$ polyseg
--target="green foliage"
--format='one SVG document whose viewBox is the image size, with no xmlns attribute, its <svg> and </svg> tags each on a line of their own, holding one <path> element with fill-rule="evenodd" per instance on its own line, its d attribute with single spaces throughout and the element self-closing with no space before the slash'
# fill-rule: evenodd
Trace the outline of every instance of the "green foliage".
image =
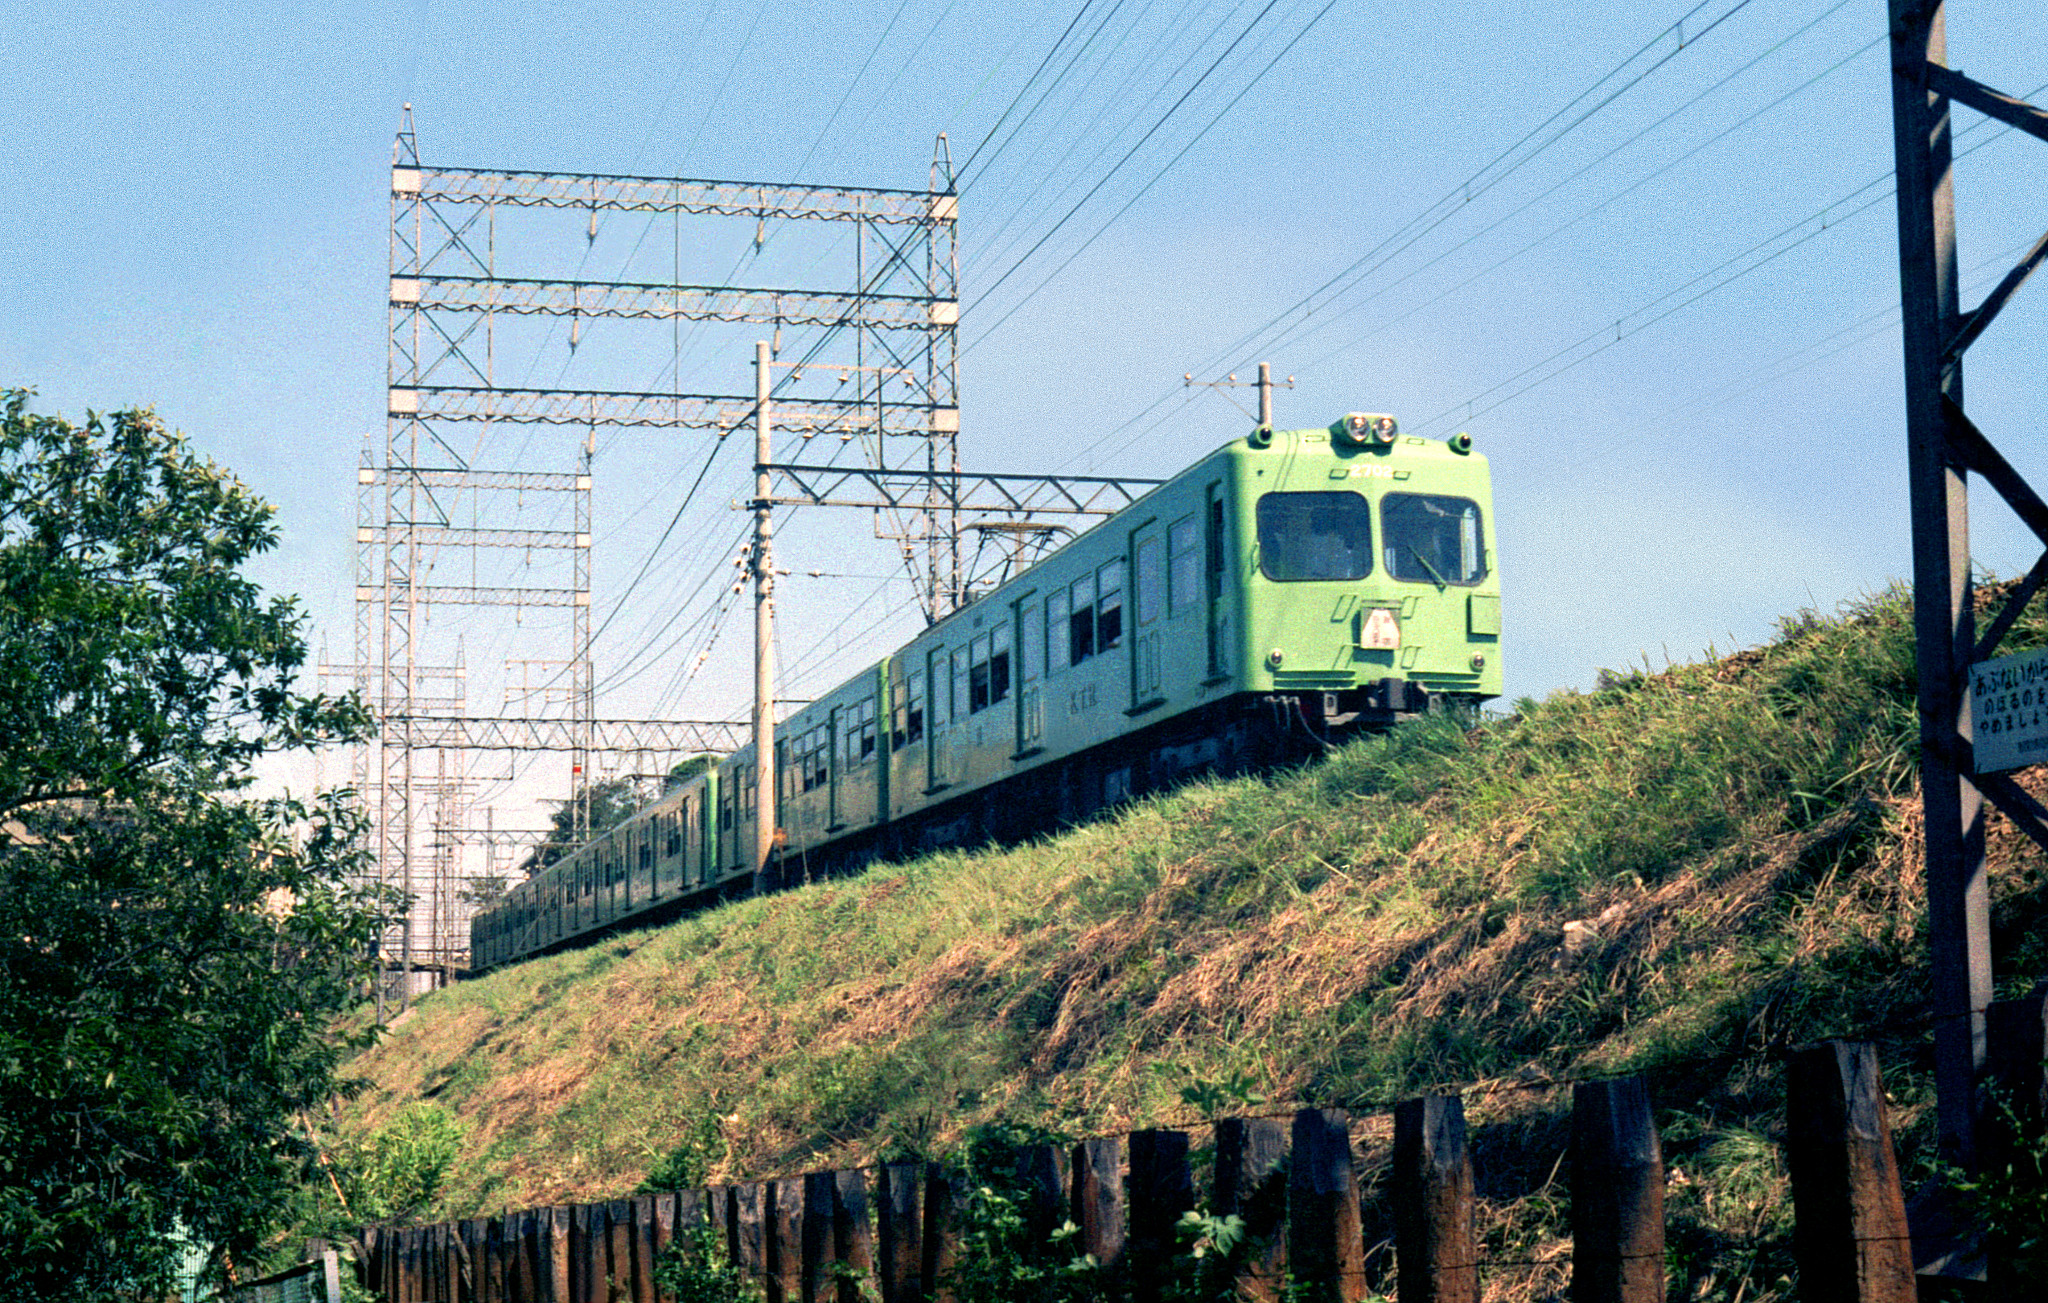
<svg viewBox="0 0 2048 1303">
<path fill-rule="evenodd" d="M 657 1286 L 678 1303 L 756 1303 L 764 1297 L 763 1288 L 732 1261 L 726 1241 L 708 1221 L 701 1221 L 677 1233 L 656 1265 L 654 1276 Z"/>
<path fill-rule="evenodd" d="M 1093 1255 L 1077 1252 L 1074 1242 L 1080 1231 L 1070 1219 L 1054 1224 L 1046 1209 L 1035 1208 L 1018 1169 L 1018 1151 L 1025 1146 L 1064 1143 L 1066 1138 L 1028 1124 L 1000 1121 L 973 1129 L 958 1164 L 958 1179 L 965 1192 L 958 1213 L 956 1258 L 944 1284 L 954 1297 L 985 1303 L 1086 1303 L 1102 1293 L 1102 1267 Z"/>
<path fill-rule="evenodd" d="M 579 786 L 572 796 L 561 801 L 550 818 L 552 834 L 518 865 L 520 872 L 530 875 L 572 854 L 588 840 L 576 834 L 580 805 L 588 801 L 588 837 L 597 837 L 624 822 L 648 803 L 649 794 L 639 778 L 623 775 Z"/>
<path fill-rule="evenodd" d="M 112 1298 L 160 1293 L 185 1238 L 246 1262 L 312 1162 L 311 1144 L 289 1124 L 334 1093 L 337 1064 L 356 1044 L 329 1031 L 332 1017 L 352 1003 L 386 902 L 351 888 L 360 829 L 338 801 L 251 801 L 237 795 L 264 752 L 354 735 L 361 709 L 294 691 L 306 649 L 293 603 L 263 599 L 240 566 L 276 541 L 268 507 L 143 410 L 88 417 L 83 426 L 29 412 L 24 390 L 0 391 L 0 818 L 0 1210 L 0 1297 Z"/>
<path fill-rule="evenodd" d="M 1954 1181 L 1970 1224 L 1980 1228 L 1999 1285 L 2025 1287 L 2029 1296 L 2040 1297 L 2048 1287 L 2048 1136 L 2037 1123 L 2028 1126 L 2004 1095 L 1993 1094 L 1995 1128 L 2008 1155 L 1973 1178 Z"/>
<path fill-rule="evenodd" d="M 395 1119 L 341 1160 L 342 1182 L 349 1193 L 348 1203 L 358 1221 L 378 1221 L 413 1216 L 432 1206 L 465 1140 L 462 1125 L 446 1108 L 425 1100 L 407 1106 Z"/>
<path fill-rule="evenodd" d="M 724 1147 L 722 1133 L 715 1114 L 708 1109 L 698 1113 L 686 1131 L 683 1141 L 657 1161 L 637 1188 L 638 1193 L 662 1192 L 697 1188 L 706 1184 L 714 1161 L 714 1151 L 721 1157 Z"/>
</svg>

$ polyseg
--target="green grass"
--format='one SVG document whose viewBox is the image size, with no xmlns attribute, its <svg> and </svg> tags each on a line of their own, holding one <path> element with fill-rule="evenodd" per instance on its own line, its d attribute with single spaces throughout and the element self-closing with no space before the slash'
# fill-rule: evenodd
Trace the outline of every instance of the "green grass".
<svg viewBox="0 0 2048 1303">
<path fill-rule="evenodd" d="M 1473 727 L 1436 717 L 1345 746 L 1317 765 L 1260 779 L 1202 783 L 1134 805 L 1113 819 L 1007 852 L 942 854 L 777 896 L 503 971 L 435 995 L 355 1065 L 369 1085 L 331 1120 L 344 1135 L 374 1134 L 425 1091 L 461 1120 L 465 1151 L 438 1197 L 451 1216 L 628 1192 L 687 1137 L 716 1180 L 946 1151 L 974 1125 L 1000 1119 L 1079 1134 L 1197 1121 L 1180 1092 L 1189 1083 L 1236 1081 L 1270 1101 L 1373 1106 L 1432 1088 L 1464 1088 L 1476 1122 L 1555 1157 L 1562 1094 L 1524 1086 L 1590 1072 L 1645 1071 L 1667 1110 L 1671 1162 L 1702 1181 L 1676 1204 L 1693 1253 L 1709 1240 L 1750 1254 L 1748 1297 L 1768 1292 L 1781 1238 L 1775 1058 L 1789 1045 L 1836 1034 L 1881 1042 L 1911 1165 L 1926 1162 L 1925 977 L 1908 602 L 1888 591 L 1828 619 L 1802 613 L 1767 647 L 1518 704 L 1512 716 Z M 1991 835 L 2001 987 L 2025 989 L 2048 961 L 2048 863 L 2000 822 Z M 1501 1195 L 1489 1241 L 1518 1246 L 1555 1220 L 1534 1169 L 1520 1195 Z M 1575 957 L 1561 943 L 1569 921 L 1595 922 L 1598 940 Z M 2019 647 L 2044 641 L 2035 618 L 2015 635 Z"/>
</svg>

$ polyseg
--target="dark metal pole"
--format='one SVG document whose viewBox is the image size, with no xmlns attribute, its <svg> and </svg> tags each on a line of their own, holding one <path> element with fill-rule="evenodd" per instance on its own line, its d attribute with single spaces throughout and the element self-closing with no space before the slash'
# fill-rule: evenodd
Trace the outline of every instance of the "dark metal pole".
<svg viewBox="0 0 2048 1303">
<path fill-rule="evenodd" d="M 1890 6 L 1910 501 L 1913 537 L 1915 617 L 1935 1039 L 1938 1126 L 1944 1157 L 1967 1168 L 1974 1164 L 1973 1099 L 1985 1059 L 1984 1013 L 1991 996 L 1988 910 L 1981 795 L 1964 768 L 1971 731 L 1966 677 L 1974 643 L 1965 472 L 1947 457 L 1943 399 L 1962 404 L 1960 360 L 1943 354 L 1958 319 L 1949 104 L 1927 88 L 1924 66 L 1946 64 L 1943 0 L 1893 0 Z"/>
</svg>

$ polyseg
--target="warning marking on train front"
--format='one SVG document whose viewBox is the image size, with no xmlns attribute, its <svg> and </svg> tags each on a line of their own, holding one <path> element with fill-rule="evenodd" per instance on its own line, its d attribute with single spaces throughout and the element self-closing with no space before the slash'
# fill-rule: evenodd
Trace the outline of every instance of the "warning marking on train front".
<svg viewBox="0 0 2048 1303">
<path fill-rule="evenodd" d="M 2048 759 L 2048 648 L 1976 663 L 1970 669 L 1973 746 L 1976 772 L 1987 773 L 2016 769 Z"/>
</svg>

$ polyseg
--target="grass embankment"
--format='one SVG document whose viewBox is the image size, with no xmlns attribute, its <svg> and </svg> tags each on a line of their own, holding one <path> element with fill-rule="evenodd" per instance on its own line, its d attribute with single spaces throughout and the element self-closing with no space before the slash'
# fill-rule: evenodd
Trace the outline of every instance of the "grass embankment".
<svg viewBox="0 0 2048 1303">
<path fill-rule="evenodd" d="M 365 1137 L 423 1098 L 454 1113 L 465 1147 L 429 1218 L 627 1192 L 680 1143 L 707 1154 L 714 1179 L 777 1174 L 947 1149 L 973 1123 L 1006 1117 L 1082 1134 L 1193 1121 L 1182 1087 L 1226 1082 L 1278 1105 L 1386 1102 L 1435 1086 L 1467 1087 L 1475 1120 L 1555 1140 L 1563 1095 L 1544 1083 L 1623 1068 L 1651 1072 L 1674 1167 L 1718 1171 L 1748 1195 L 1721 1194 L 1721 1220 L 1771 1218 L 1779 1051 L 1830 1034 L 1880 1040 L 1911 1166 L 1924 1151 L 1929 1097 L 1910 632 L 1905 599 L 1890 593 L 1834 619 L 1797 618 L 1768 647 L 1517 706 L 1513 717 L 1470 730 L 1433 719 L 1350 745 L 1300 772 L 1198 785 L 1138 804 L 1111 820 L 1005 853 L 946 854 L 727 908 L 662 929 L 514 967 L 431 997 L 356 1065 L 370 1086 L 335 1118 L 343 1134 Z M 2048 972 L 2048 862 L 1998 821 L 1991 835 L 2002 995 Z M 2044 640 L 2031 620 L 2017 645 Z"/>
</svg>

